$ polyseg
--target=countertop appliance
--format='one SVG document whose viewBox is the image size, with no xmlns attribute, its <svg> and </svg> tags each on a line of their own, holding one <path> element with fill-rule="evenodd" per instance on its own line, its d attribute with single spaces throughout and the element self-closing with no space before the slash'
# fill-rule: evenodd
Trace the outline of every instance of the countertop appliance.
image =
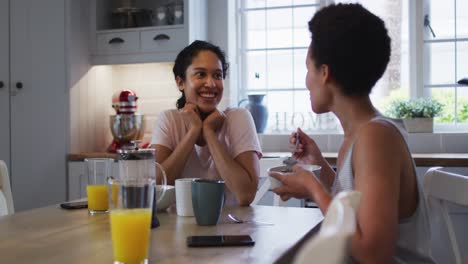
<svg viewBox="0 0 468 264">
<path fill-rule="evenodd" d="M 107 150 L 108 152 L 115 153 L 120 149 L 130 149 L 134 148 L 135 144 L 133 141 L 142 139 L 144 134 L 145 124 L 143 115 L 137 113 L 137 102 L 138 98 L 133 90 L 125 89 L 114 94 L 112 100 L 112 106 L 115 110 L 116 114 L 110 116 L 110 126 L 113 137 L 114 138 Z"/>
</svg>

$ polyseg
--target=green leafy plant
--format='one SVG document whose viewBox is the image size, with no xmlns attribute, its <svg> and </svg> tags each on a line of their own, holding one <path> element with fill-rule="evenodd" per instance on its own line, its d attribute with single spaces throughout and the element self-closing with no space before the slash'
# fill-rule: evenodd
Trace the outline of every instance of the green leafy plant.
<svg viewBox="0 0 468 264">
<path fill-rule="evenodd" d="M 432 99 L 420 98 L 418 99 L 404 99 L 392 101 L 389 106 L 387 111 L 387 115 L 396 118 L 406 119 L 411 118 L 432 118 L 441 114 L 443 110 L 443 105 L 436 100 Z"/>
</svg>

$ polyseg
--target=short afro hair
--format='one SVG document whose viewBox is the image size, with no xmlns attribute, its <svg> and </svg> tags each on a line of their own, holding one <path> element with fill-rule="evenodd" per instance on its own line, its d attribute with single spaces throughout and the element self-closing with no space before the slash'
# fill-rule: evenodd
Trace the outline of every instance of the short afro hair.
<svg viewBox="0 0 468 264">
<path fill-rule="evenodd" d="M 332 4 L 319 10 L 309 22 L 309 30 L 312 36 L 311 51 L 316 67 L 326 64 L 329 68 L 331 77 L 341 86 L 343 94 L 347 96 L 364 96 L 369 95 L 374 85 L 378 81 L 385 71 L 390 59 L 391 49 L 391 41 L 384 23 L 380 18 L 370 12 L 359 4 Z"/>
</svg>

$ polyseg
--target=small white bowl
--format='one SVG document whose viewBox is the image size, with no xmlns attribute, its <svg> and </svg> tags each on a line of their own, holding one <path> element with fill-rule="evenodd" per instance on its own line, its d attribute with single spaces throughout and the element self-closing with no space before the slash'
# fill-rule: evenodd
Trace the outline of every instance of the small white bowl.
<svg viewBox="0 0 468 264">
<path fill-rule="evenodd" d="M 165 210 L 173 204 L 175 204 L 176 200 L 175 193 L 175 187 L 171 185 L 165 185 L 167 186 L 160 185 L 156 185 L 156 195 L 157 199 L 155 200 L 161 199 L 158 203 L 157 201 L 156 207 L 158 211 Z M 159 198 L 163 188 L 166 190 L 163 197 Z"/>
<path fill-rule="evenodd" d="M 317 177 L 320 177 L 321 166 L 317 165 L 303 164 L 296 164 L 296 165 L 301 167 L 306 170 L 313 172 Z M 287 166 L 283 165 L 285 166 L 281 166 L 273 167 L 268 169 L 268 172 L 272 171 L 277 172 L 287 173 L 292 172 L 291 167 Z M 269 177 L 270 185 L 270 189 L 274 189 L 282 186 L 282 183 L 278 180 L 270 176 Z"/>
</svg>

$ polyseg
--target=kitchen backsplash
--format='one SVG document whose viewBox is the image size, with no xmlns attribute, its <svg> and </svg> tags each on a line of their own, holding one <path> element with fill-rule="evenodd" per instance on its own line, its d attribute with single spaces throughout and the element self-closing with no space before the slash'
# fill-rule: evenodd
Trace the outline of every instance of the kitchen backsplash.
<svg viewBox="0 0 468 264">
<path fill-rule="evenodd" d="M 124 89 L 130 89 L 136 92 L 138 98 L 138 112 L 144 115 L 146 119 L 145 140 L 150 139 L 156 117 L 161 111 L 175 107 L 175 103 L 180 94 L 175 84 L 172 72 L 173 63 L 152 63 L 148 64 L 119 65 L 107 66 L 93 66 L 71 90 L 71 100 L 72 104 L 71 111 L 71 152 L 83 152 L 104 151 L 112 140 L 109 124 L 109 116 L 116 113 L 111 107 L 113 94 Z"/>
<path fill-rule="evenodd" d="M 138 97 L 138 112 L 145 115 L 146 125 L 144 140 L 150 140 L 151 134 L 158 115 L 162 111 L 175 108 L 175 104 L 180 95 L 174 80 L 172 71 L 173 63 L 150 63 L 146 64 L 137 64 L 102 66 L 95 66 L 73 85 L 71 92 L 71 153 L 105 151 L 112 140 L 109 123 L 109 116 L 116 113 L 112 108 L 112 95 L 120 90 L 129 89 L 134 90 Z M 228 104 L 230 95 L 228 87 L 228 81 L 225 81 L 225 91 L 220 106 L 223 110 Z"/>
<path fill-rule="evenodd" d="M 113 93 L 117 92 L 123 89 L 131 89 L 137 94 L 138 98 L 137 104 L 139 113 L 145 115 L 146 124 L 144 140 L 149 140 L 157 117 L 160 112 L 168 109 L 175 108 L 175 102 L 180 97 L 180 93 L 175 83 L 172 71 L 173 63 L 154 63 L 150 64 L 120 65 L 112 66 L 113 78 Z"/>
</svg>

